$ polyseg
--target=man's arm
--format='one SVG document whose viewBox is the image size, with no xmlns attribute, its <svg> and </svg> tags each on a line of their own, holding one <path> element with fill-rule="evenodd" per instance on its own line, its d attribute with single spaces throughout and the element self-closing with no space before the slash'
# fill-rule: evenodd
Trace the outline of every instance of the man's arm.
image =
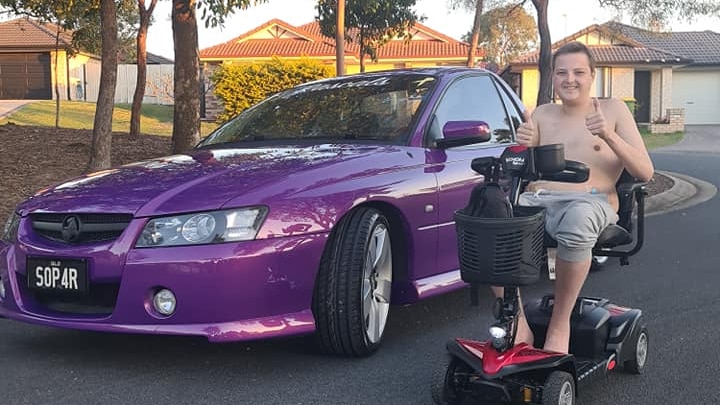
<svg viewBox="0 0 720 405">
<path fill-rule="evenodd" d="M 618 157 L 631 176 L 643 181 L 649 181 L 654 173 L 654 168 L 642 138 L 638 130 L 633 117 L 625 103 L 617 99 L 609 99 L 603 103 L 605 108 L 616 118 L 615 128 L 611 128 L 607 122 L 597 99 L 593 99 L 596 113 L 589 115 L 586 119 L 586 125 L 589 131 L 604 140 Z"/>
</svg>

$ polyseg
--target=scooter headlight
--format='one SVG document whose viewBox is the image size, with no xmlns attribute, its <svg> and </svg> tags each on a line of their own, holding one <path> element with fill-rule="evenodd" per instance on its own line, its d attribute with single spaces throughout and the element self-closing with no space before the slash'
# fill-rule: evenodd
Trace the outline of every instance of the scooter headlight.
<svg viewBox="0 0 720 405">
<path fill-rule="evenodd" d="M 504 338 L 507 334 L 507 332 L 504 327 L 496 326 L 491 326 L 489 330 L 491 336 L 496 339 L 500 339 Z"/>
</svg>

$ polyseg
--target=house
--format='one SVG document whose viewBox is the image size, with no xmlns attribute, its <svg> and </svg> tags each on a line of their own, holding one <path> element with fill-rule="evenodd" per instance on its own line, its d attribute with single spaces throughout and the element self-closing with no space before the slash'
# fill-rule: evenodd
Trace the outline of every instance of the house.
<svg viewBox="0 0 720 405">
<path fill-rule="evenodd" d="M 588 45 L 597 63 L 595 84 L 591 93 L 599 97 L 613 97 L 636 100 L 637 106 L 635 116 L 638 123 L 650 123 L 669 116 L 684 115 L 685 124 L 720 124 L 720 63 L 720 34 L 711 31 L 693 32 L 654 32 L 615 22 L 590 26 L 553 44 L 553 50 L 571 41 L 579 41 Z M 510 71 L 520 76 L 520 95 L 527 106 L 534 107 L 538 89 L 539 73 L 537 68 L 538 52 L 524 56 L 510 64 Z"/>
<path fill-rule="evenodd" d="M 227 42 L 200 50 L 200 59 L 206 82 L 211 71 L 221 63 L 248 63 L 268 61 L 275 57 L 292 60 L 305 57 L 318 60 L 329 65 L 335 66 L 336 53 L 334 38 L 322 36 L 317 20 L 297 27 L 278 19 L 273 19 Z M 374 71 L 401 68 L 416 67 L 466 65 L 469 44 L 451 38 L 420 23 L 416 23 L 411 30 L 411 40 L 393 39 L 377 50 L 377 61 L 371 61 L 369 57 L 365 58 L 366 71 Z M 345 61 L 346 73 L 356 73 L 360 71 L 360 60 L 359 47 L 355 41 L 345 46 Z M 220 108 L 211 90 L 205 93 L 206 116 L 211 116 Z"/>
<path fill-rule="evenodd" d="M 56 98 L 55 85 L 57 83 L 60 99 L 85 100 L 88 92 L 97 91 L 98 83 L 87 82 L 88 71 L 100 71 L 100 57 L 87 53 L 73 51 L 71 33 L 51 23 L 44 23 L 28 18 L 19 18 L 10 21 L 0 22 L 0 99 L 29 99 L 48 100 Z"/>
</svg>

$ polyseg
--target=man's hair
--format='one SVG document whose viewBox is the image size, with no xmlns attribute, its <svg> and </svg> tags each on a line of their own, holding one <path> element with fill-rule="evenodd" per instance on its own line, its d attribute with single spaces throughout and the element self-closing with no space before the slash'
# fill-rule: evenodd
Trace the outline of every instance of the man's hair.
<svg viewBox="0 0 720 405">
<path fill-rule="evenodd" d="M 552 58 L 552 69 L 555 69 L 556 60 L 558 56 L 566 54 L 581 53 L 585 54 L 588 58 L 591 71 L 591 73 L 594 73 L 595 67 L 595 61 L 590 51 L 586 45 L 578 41 L 574 41 L 566 44 L 556 50 Z"/>
</svg>

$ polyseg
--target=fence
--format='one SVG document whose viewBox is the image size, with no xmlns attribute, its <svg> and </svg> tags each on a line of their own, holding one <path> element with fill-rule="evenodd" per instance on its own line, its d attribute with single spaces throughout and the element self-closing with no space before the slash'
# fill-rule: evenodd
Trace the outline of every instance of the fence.
<svg viewBox="0 0 720 405">
<path fill-rule="evenodd" d="M 174 69 L 172 64 L 165 64 L 161 65 L 147 65 L 147 75 L 145 96 L 143 100 L 143 104 L 157 104 L 168 105 L 173 104 L 173 95 Z M 132 103 L 136 84 L 137 65 L 132 64 L 118 64 L 117 81 L 115 96 L 115 103 Z M 100 65 L 88 64 L 86 67 L 86 85 L 85 89 L 87 101 L 96 102 L 98 97 L 98 92 L 100 80 Z"/>
</svg>

